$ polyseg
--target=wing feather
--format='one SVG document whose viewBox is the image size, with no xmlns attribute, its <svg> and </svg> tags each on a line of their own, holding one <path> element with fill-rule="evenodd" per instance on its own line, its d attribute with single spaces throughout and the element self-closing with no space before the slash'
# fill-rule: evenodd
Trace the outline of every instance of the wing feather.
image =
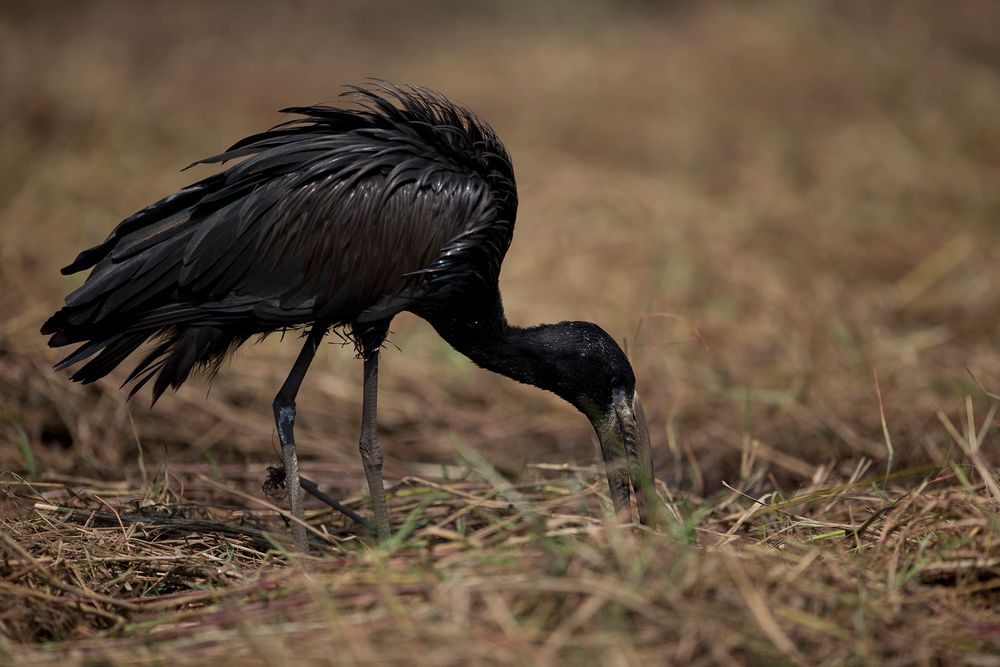
<svg viewBox="0 0 1000 667">
<path fill-rule="evenodd" d="M 167 336 L 129 377 L 144 383 L 162 368 L 156 390 L 182 382 L 194 364 L 207 363 L 201 354 L 223 354 L 253 333 L 317 322 L 330 326 L 390 318 L 403 309 L 415 309 L 441 295 L 464 287 L 495 282 L 512 234 L 517 201 L 513 173 L 507 153 L 491 128 L 466 110 L 429 91 L 378 84 L 350 89 L 360 108 L 292 107 L 286 110 L 303 116 L 237 142 L 228 150 L 194 164 L 235 164 L 122 220 L 103 243 L 80 254 L 64 273 L 95 267 L 85 283 L 67 298 L 66 305 L 44 324 L 43 333 L 54 334 L 49 344 L 86 343 L 64 361 L 74 364 L 98 353 L 81 377 L 89 382 L 109 370 L 148 337 Z"/>
</svg>

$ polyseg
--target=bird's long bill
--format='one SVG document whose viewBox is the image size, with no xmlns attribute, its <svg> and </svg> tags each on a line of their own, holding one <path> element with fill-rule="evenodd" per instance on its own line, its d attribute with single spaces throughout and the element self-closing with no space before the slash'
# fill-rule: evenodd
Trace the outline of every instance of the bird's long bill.
<svg viewBox="0 0 1000 667">
<path fill-rule="evenodd" d="M 594 425 L 600 441 L 603 457 L 605 461 L 612 499 L 616 512 L 630 506 L 630 488 L 635 491 L 640 521 L 649 525 L 655 517 L 658 500 L 654 487 L 652 455 L 647 424 L 637 392 L 629 395 L 624 392 L 616 392 L 610 409 Z"/>
</svg>

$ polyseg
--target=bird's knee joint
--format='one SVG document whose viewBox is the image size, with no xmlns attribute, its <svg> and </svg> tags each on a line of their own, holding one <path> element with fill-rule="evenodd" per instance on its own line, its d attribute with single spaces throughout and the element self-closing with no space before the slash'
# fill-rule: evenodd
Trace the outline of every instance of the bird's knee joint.
<svg viewBox="0 0 1000 667">
<path fill-rule="evenodd" d="M 384 453 L 382 449 L 379 445 L 377 439 L 373 438 L 362 438 L 359 445 L 362 459 L 365 466 L 370 467 L 374 467 L 381 469 L 384 459 Z"/>
<path fill-rule="evenodd" d="M 296 413 L 296 405 L 294 400 L 283 400 L 277 397 L 272 404 L 275 417 L 279 425 L 290 424 L 294 421 Z"/>
</svg>

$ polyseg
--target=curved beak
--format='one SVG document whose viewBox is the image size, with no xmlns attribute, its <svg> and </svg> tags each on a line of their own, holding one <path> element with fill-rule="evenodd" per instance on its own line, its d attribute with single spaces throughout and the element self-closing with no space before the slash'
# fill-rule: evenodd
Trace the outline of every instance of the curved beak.
<svg viewBox="0 0 1000 667">
<path fill-rule="evenodd" d="M 647 424 L 637 392 L 630 395 L 623 391 L 615 391 L 610 409 L 593 423 L 599 438 L 610 487 L 611 496 L 616 512 L 630 506 L 630 490 L 635 492 L 640 522 L 650 525 L 655 517 L 658 500 L 654 484 L 652 455 Z"/>
</svg>

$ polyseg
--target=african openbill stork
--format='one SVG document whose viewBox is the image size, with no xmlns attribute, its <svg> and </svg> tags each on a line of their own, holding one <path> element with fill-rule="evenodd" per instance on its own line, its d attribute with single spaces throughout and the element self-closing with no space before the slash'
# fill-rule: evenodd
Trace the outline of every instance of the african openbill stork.
<svg viewBox="0 0 1000 667">
<path fill-rule="evenodd" d="M 479 366 L 559 395 L 589 417 L 599 437 L 615 510 L 630 506 L 630 486 L 636 492 L 641 521 L 648 519 L 644 501 L 653 497 L 651 452 L 630 363 L 616 342 L 594 323 L 566 322 L 522 328 L 507 323 L 498 288 L 499 271 L 513 232 L 518 198 L 510 156 L 492 128 L 469 110 L 430 90 L 380 83 L 348 89 L 353 107 L 315 106 L 284 109 L 301 117 L 241 140 L 226 151 L 194 164 L 239 162 L 145 208 L 121 222 L 102 244 L 82 252 L 62 273 L 69 274 L 94 268 L 84 283 L 42 327 L 52 347 L 83 343 L 56 366 L 60 369 L 88 360 L 70 379 L 88 384 L 105 376 L 148 339 L 157 342 L 126 379 L 131 396 L 153 378 L 153 402 L 169 387 L 178 389 L 195 368 L 215 374 L 226 357 L 247 340 L 275 331 L 304 328 L 305 344 L 273 403 L 293 516 L 302 519 L 302 501 L 294 440 L 295 398 L 320 341 L 335 327 L 354 340 L 365 365 L 360 450 L 372 501 L 377 538 L 385 539 L 390 531 L 381 472 L 383 453 L 376 438 L 376 406 L 379 351 L 394 315 L 406 310 L 428 321 L 445 340 Z M 306 549 L 304 527 L 292 524 L 297 548 Z"/>
</svg>

